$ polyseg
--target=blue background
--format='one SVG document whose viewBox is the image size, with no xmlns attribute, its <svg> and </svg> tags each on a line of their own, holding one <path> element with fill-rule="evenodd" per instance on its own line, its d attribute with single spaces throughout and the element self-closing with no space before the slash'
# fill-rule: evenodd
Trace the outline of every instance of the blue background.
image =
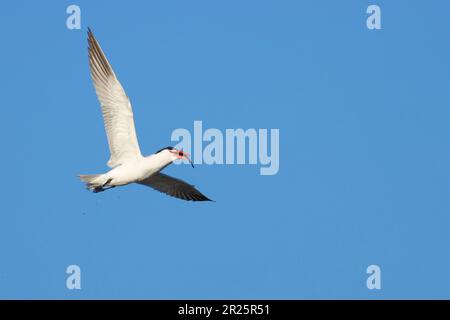
<svg viewBox="0 0 450 320">
<path fill-rule="evenodd" d="M 205 1 L 185 1 L 52 1 L 11 1 L 2 3 L 0 14 L 1 167 L 0 258 L 0 298 L 370 298 L 450 298 L 450 49 L 448 17 L 449 1 Z M 171 198 L 145 187 L 133 185 L 98 194 L 87 193 L 76 174 L 104 172 L 109 155 L 99 107 L 88 71 L 86 27 L 91 26 L 133 103 L 138 135 L 144 155 L 171 144 L 170 133 L 178 127 L 192 130 L 193 120 L 202 120 L 204 128 L 280 128 L 280 172 L 274 176 L 261 176 L 257 165 L 171 166 L 164 171 L 191 182 L 217 203 L 189 203 Z M 382 7 L 382 31 L 366 29 L 367 5 L 374 3 Z M 82 291 L 66 289 L 66 268 L 75 263 L 82 269 Z M 66 29 L 66 6 L 75 3 L 81 7 L 82 30 Z M 368 290 L 366 268 L 375 263 L 382 269 L 382 290 Z"/>
</svg>

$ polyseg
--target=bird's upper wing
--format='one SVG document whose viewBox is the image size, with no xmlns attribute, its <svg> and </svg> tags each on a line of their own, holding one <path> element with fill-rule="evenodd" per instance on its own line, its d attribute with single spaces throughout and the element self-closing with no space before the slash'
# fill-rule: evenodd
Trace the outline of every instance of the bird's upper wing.
<svg viewBox="0 0 450 320">
<path fill-rule="evenodd" d="M 156 173 L 148 178 L 137 183 L 152 187 L 156 190 L 166 194 L 170 196 L 189 201 L 211 201 L 211 200 L 198 191 L 194 186 L 187 183 L 179 179 L 166 175 L 162 173 Z"/>
<path fill-rule="evenodd" d="M 105 128 L 107 135 L 111 155 L 107 164 L 111 167 L 119 165 L 128 160 L 138 158 L 141 154 L 136 134 L 131 104 L 125 92 L 95 37 L 90 29 L 88 29 L 89 61 L 91 75 L 96 92 L 101 105 Z"/>
</svg>

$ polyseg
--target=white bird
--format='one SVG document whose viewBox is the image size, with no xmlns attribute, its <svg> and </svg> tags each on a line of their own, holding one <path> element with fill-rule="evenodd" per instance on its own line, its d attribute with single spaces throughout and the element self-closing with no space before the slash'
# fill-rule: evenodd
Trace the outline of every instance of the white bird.
<svg viewBox="0 0 450 320">
<path fill-rule="evenodd" d="M 183 181 L 164 174 L 160 171 L 177 159 L 187 159 L 193 165 L 187 153 L 172 147 L 166 147 L 149 156 L 142 156 L 136 134 L 131 103 L 95 37 L 88 27 L 88 44 L 90 72 L 101 107 L 111 156 L 107 164 L 112 170 L 102 174 L 79 175 L 80 179 L 85 182 L 88 189 L 96 193 L 115 187 L 136 183 L 148 186 L 173 197 L 189 201 L 211 201 L 193 186 Z"/>
</svg>

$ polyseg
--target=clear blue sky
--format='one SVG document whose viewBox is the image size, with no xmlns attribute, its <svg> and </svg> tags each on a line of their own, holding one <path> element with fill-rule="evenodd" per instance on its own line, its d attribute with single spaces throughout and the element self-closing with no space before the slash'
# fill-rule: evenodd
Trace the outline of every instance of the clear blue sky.
<svg viewBox="0 0 450 320">
<path fill-rule="evenodd" d="M 0 12 L 1 56 L 0 87 L 2 99 L 0 111 L 1 166 L 0 257 L 0 298 L 372 298 L 450 298 L 450 27 L 448 23 L 449 1 L 193 1 L 62 1 L 10 1 L 2 3 Z M 137 185 L 97 194 L 88 193 L 75 175 L 105 171 L 109 155 L 100 110 L 88 72 L 86 34 L 89 25 L 94 31 L 132 101 L 142 151 L 147 154 L 171 144 L 170 135 L 175 128 L 192 128 L 194 120 L 202 120 L 205 128 L 280 128 L 280 172 L 274 176 L 260 176 L 258 166 L 171 166 L 165 171 L 193 183 L 217 203 L 187 203 Z M 369 31 L 366 27 L 366 7 L 374 2 L 382 7 L 382 31 Z M 77 263 L 82 269 L 82 291 L 66 290 L 66 266 Z M 74 2 L 82 9 L 82 30 L 66 29 L 66 7 Z M 366 268 L 375 263 L 382 269 L 382 291 L 366 289 Z"/>
</svg>

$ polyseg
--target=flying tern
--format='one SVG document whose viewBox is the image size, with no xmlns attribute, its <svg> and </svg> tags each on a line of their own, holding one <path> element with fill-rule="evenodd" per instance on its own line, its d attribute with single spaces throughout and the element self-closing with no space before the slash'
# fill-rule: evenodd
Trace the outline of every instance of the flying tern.
<svg viewBox="0 0 450 320">
<path fill-rule="evenodd" d="M 140 151 L 135 128 L 131 103 L 94 35 L 88 27 L 88 47 L 90 72 L 98 99 L 100 103 L 110 151 L 110 158 L 107 164 L 112 169 L 106 173 L 100 174 L 79 175 L 80 179 L 86 183 L 86 187 L 95 193 L 101 192 L 116 187 L 136 183 L 148 186 L 170 196 L 189 201 L 212 201 L 193 186 L 179 179 L 160 173 L 163 169 L 178 159 L 186 159 L 194 166 L 188 154 L 182 150 L 178 150 L 173 147 L 166 147 L 149 156 L 143 156 Z"/>
</svg>

